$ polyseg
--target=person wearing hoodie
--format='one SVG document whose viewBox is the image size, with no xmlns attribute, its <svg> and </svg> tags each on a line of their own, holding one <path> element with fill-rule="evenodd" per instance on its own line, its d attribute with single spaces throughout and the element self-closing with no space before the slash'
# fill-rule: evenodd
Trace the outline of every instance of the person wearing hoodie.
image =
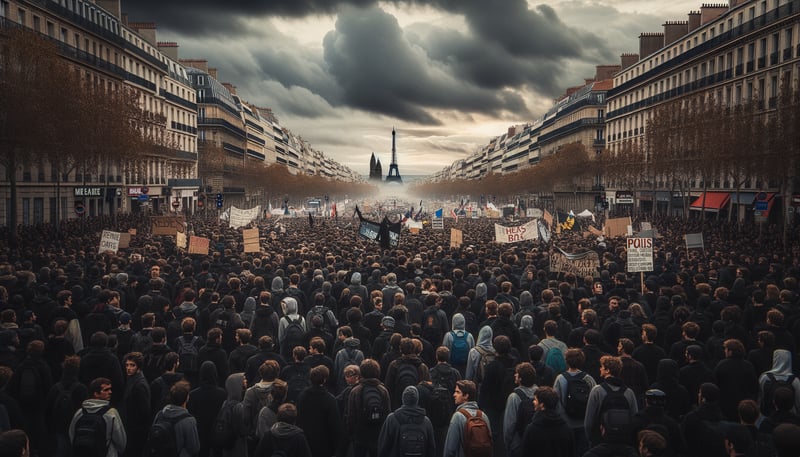
<svg viewBox="0 0 800 457">
<path fill-rule="evenodd" d="M 186 407 L 195 419 L 202 447 L 200 457 L 208 457 L 211 444 L 210 439 L 212 434 L 216 417 L 221 406 L 227 397 L 226 391 L 219 386 L 217 369 L 212 361 L 206 361 L 201 364 L 199 374 L 199 387 L 192 389 Z M 178 382 L 169 390 L 172 397 L 172 389 L 182 382 Z"/>
<path fill-rule="evenodd" d="M 464 457 L 464 432 L 467 419 L 466 415 L 473 416 L 479 413 L 481 414 L 481 419 L 485 421 L 490 434 L 491 432 L 491 424 L 487 415 L 478 409 L 477 401 L 473 400 L 477 397 L 477 389 L 475 383 L 469 380 L 458 380 L 453 396 L 456 406 L 456 410 L 451 419 L 445 440 L 443 457 Z"/>
<path fill-rule="evenodd" d="M 152 416 L 150 400 L 151 396 L 150 388 L 141 368 L 144 358 L 140 352 L 131 352 L 124 357 L 124 365 L 126 373 L 126 379 L 123 400 L 120 410 L 120 414 L 124 422 L 127 434 L 130 439 L 124 455 L 131 457 L 141 457 L 144 443 L 147 439 L 148 429 L 147 425 Z"/>
<path fill-rule="evenodd" d="M 482 372 L 481 367 L 481 362 L 483 357 L 487 356 L 491 358 L 495 356 L 495 350 L 492 345 L 493 333 L 491 327 L 485 325 L 479 332 L 477 344 L 471 349 L 468 356 L 465 374 L 464 378 L 477 383 L 481 381 Z M 477 401 L 477 394 L 472 399 Z"/>
<path fill-rule="evenodd" d="M 621 378 L 622 364 L 621 360 L 617 357 L 609 356 L 603 356 L 600 360 L 600 375 L 602 379 L 590 392 L 587 404 L 584 422 L 585 433 L 594 446 L 599 444 L 602 439 L 600 427 L 603 413 L 602 409 L 608 390 L 618 391 L 621 389 L 628 404 L 628 409 L 631 416 L 638 412 L 638 404 L 634 392 L 625 385 Z"/>
<path fill-rule="evenodd" d="M 253 319 L 250 325 L 250 329 L 253 341 L 257 341 L 261 336 L 268 335 L 273 338 L 277 337 L 277 332 L 279 320 L 279 316 L 276 310 L 272 307 L 271 302 L 272 294 L 268 291 L 263 291 L 259 294 L 258 305 L 255 309 Z"/>
<path fill-rule="evenodd" d="M 73 355 L 65 358 L 61 375 L 61 379 L 49 390 L 45 403 L 45 415 L 47 419 L 48 433 L 55 436 L 55 440 L 50 439 L 50 451 L 56 456 L 68 456 L 70 447 L 68 434 L 70 423 L 75 411 L 79 409 L 83 401 L 88 397 L 89 393 L 85 385 L 78 381 L 78 373 L 80 361 L 79 357 Z M 62 405 L 62 402 L 56 402 L 62 392 L 70 392 L 70 400 L 68 405 Z"/>
<path fill-rule="evenodd" d="M 329 457 L 334 455 L 340 444 L 342 428 L 341 421 L 336 400 L 326 387 L 330 372 L 326 366 L 320 365 L 311 369 L 309 376 L 311 386 L 301 392 L 297 399 L 296 404 L 298 412 L 297 424 L 307 436 L 314 437 L 309 443 L 313 457 Z"/>
<path fill-rule="evenodd" d="M 415 456 L 432 457 L 436 456 L 436 446 L 434 432 L 431 421 L 425 414 L 425 409 L 418 406 L 419 392 L 415 386 L 407 386 L 402 394 L 402 406 L 388 416 L 384 422 L 378 438 L 378 455 L 382 457 L 401 457 L 410 453 Z"/>
<path fill-rule="evenodd" d="M 244 417 L 243 400 L 245 390 L 247 386 L 246 379 L 243 373 L 234 373 L 229 375 L 225 383 L 225 389 L 227 393 L 227 399 L 223 402 L 219 414 L 223 414 L 223 411 L 230 409 L 230 417 L 232 428 L 236 431 L 237 435 L 235 440 L 231 447 L 219 450 L 222 457 L 238 457 L 247 455 L 247 430 Z"/>
<path fill-rule="evenodd" d="M 164 358 L 164 363 L 166 371 L 152 382 L 150 386 L 151 396 L 151 409 L 154 413 L 162 409 L 169 402 L 169 391 L 173 385 L 177 382 L 185 379 L 184 374 L 177 371 L 179 363 L 179 355 L 175 352 L 170 352 Z"/>
<path fill-rule="evenodd" d="M 183 302 L 172 310 L 174 317 L 174 319 L 167 324 L 167 341 L 172 342 L 182 335 L 183 333 L 181 324 L 184 318 L 190 317 L 198 321 L 199 317 L 199 309 L 195 303 L 196 293 L 192 290 L 186 290 L 183 294 Z"/>
<path fill-rule="evenodd" d="M 481 322 L 486 319 L 485 308 L 485 304 L 487 300 L 487 285 L 481 281 L 475 288 L 475 297 L 470 306 L 470 309 L 476 317 L 477 322 Z"/>
<path fill-rule="evenodd" d="M 773 354 L 773 358 L 772 369 L 765 372 L 758 378 L 759 390 L 758 400 L 763 415 L 768 416 L 775 412 L 775 407 L 773 403 L 773 395 L 775 390 L 772 386 L 777 380 L 786 383 L 790 383 L 791 387 L 794 392 L 794 406 L 791 411 L 793 414 L 800 414 L 800 379 L 793 375 L 792 366 L 792 353 L 784 349 L 776 349 Z"/>
<path fill-rule="evenodd" d="M 349 289 L 350 291 L 350 297 L 356 296 L 360 296 L 362 300 L 362 303 L 366 303 L 368 299 L 369 295 L 367 288 L 361 283 L 362 280 L 361 273 L 355 271 L 351 276 Z"/>
<path fill-rule="evenodd" d="M 249 445 L 251 452 L 258 443 L 257 431 L 259 414 L 264 407 L 270 404 L 273 384 L 280 373 L 280 366 L 276 360 L 266 360 L 259 368 L 259 381 L 247 388 L 244 396 L 243 405 L 245 422 L 245 426 L 249 433 Z"/>
<path fill-rule="evenodd" d="M 256 305 L 256 301 L 254 297 L 247 297 L 244 303 L 243 310 L 240 314 L 240 316 L 245 325 L 245 328 L 249 328 L 253 321 L 255 313 Z"/>
<path fill-rule="evenodd" d="M 363 352 L 359 349 L 360 343 L 359 339 L 353 337 L 349 337 L 344 340 L 343 348 L 337 352 L 334 362 L 334 373 L 336 377 L 336 392 L 341 393 L 347 385 L 344 375 L 344 368 L 349 365 L 360 365 L 365 358 Z"/>
<path fill-rule="evenodd" d="M 162 418 L 172 420 L 176 446 L 179 451 L 178 457 L 191 457 L 201 455 L 208 455 L 208 445 L 204 442 L 209 438 L 204 438 L 197 420 L 187 409 L 187 402 L 190 396 L 190 386 L 188 382 L 180 381 L 172 386 L 169 393 L 170 401 L 156 416 L 154 423 Z"/>
<path fill-rule="evenodd" d="M 446 347 L 450 350 L 450 364 L 462 374 L 465 372 L 470 350 L 476 345 L 473 337 L 466 329 L 466 320 L 462 314 L 458 313 L 453 315 L 452 322 L 452 330 L 444 335 L 443 341 L 442 345 Z"/>
<path fill-rule="evenodd" d="M 665 406 L 666 414 L 675 420 L 679 420 L 691 409 L 691 399 L 689 390 L 679 381 L 679 369 L 678 364 L 674 360 L 665 358 L 658 362 L 656 381 L 650 385 L 650 389 L 657 389 L 665 393 L 667 400 Z"/>
<path fill-rule="evenodd" d="M 531 422 L 526 428 L 521 443 L 521 452 L 514 454 L 522 456 L 541 455 L 551 457 L 571 457 L 575 455 L 575 443 L 573 439 L 572 431 L 557 410 L 559 402 L 558 394 L 551 388 L 546 386 L 537 389 L 533 395 L 533 400 L 535 412 Z"/>
<path fill-rule="evenodd" d="M 403 290 L 397 283 L 397 275 L 394 273 L 390 273 L 386 275 L 386 286 L 381 290 L 383 298 L 384 307 L 389 310 L 394 304 L 394 298 L 396 293 L 404 294 Z"/>
<path fill-rule="evenodd" d="M 524 362 L 517 365 L 514 370 L 514 379 L 516 386 L 513 392 L 508 395 L 505 405 L 504 415 L 502 423 L 505 448 L 509 457 L 515 457 L 525 455 L 521 453 L 524 433 L 529 422 L 525 423 L 523 419 L 530 421 L 532 417 L 526 415 L 527 407 L 525 403 L 534 401 L 534 394 L 538 389 L 536 382 L 536 372 L 530 363 Z"/>
<path fill-rule="evenodd" d="M 281 306 L 284 316 L 280 319 L 278 329 L 278 339 L 281 356 L 286 360 L 291 360 L 292 352 L 295 346 L 303 345 L 303 337 L 307 330 L 305 319 L 299 313 L 298 303 L 295 298 L 287 297 L 281 301 Z"/>
<path fill-rule="evenodd" d="M 95 379 L 90 382 L 89 387 L 90 397 L 82 402 L 81 407 L 75 413 L 69 426 L 69 438 L 74 450 L 76 434 L 75 436 L 77 422 L 85 414 L 95 414 L 104 409 L 103 418 L 106 423 L 106 442 L 109 443 L 106 457 L 116 457 L 122 455 L 127 445 L 127 436 L 126 431 L 118 411 L 109 405 L 112 393 L 112 384 L 110 379 L 101 377 Z"/>
<path fill-rule="evenodd" d="M 401 405 L 402 397 L 404 389 L 409 385 L 415 385 L 423 381 L 431 381 L 428 367 L 419 356 L 419 351 L 413 338 L 403 338 L 400 343 L 401 357 L 389 364 L 385 379 L 385 384 L 390 394 L 392 409 L 398 409 Z"/>
<path fill-rule="evenodd" d="M 236 330 L 235 339 L 236 337 L 237 346 L 230 354 L 228 358 L 229 371 L 232 373 L 245 372 L 246 370 L 247 360 L 256 353 L 258 352 L 258 348 L 254 345 L 250 343 L 251 341 L 252 334 L 250 330 L 246 328 L 241 328 Z"/>
<path fill-rule="evenodd" d="M 254 455 L 259 456 L 284 455 L 287 457 L 311 457 L 312 455 L 307 439 L 302 429 L 295 425 L 297 418 L 297 410 L 294 404 L 289 403 L 285 403 L 278 408 L 277 417 L 277 421 L 269 430 L 259 442 Z"/>
<path fill-rule="evenodd" d="M 228 360 L 228 356 L 226 352 L 222 347 L 223 330 L 217 328 L 213 328 L 208 331 L 206 344 L 201 347 L 198 352 L 197 361 L 201 368 L 205 362 L 211 362 L 217 371 L 217 375 L 216 379 L 221 387 L 222 380 L 226 379 L 229 374 Z M 199 381 L 202 383 L 202 379 Z"/>
<path fill-rule="evenodd" d="M 283 299 L 287 296 L 285 291 L 282 277 L 279 275 L 277 275 L 273 278 L 270 290 L 271 294 L 271 307 L 279 314 L 279 318 L 283 316 L 283 310 L 280 305 Z"/>
</svg>

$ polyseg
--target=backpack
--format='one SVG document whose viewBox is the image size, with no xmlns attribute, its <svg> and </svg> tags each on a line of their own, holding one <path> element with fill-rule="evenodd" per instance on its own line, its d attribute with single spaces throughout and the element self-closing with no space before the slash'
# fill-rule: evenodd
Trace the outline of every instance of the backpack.
<svg viewBox="0 0 800 457">
<path fill-rule="evenodd" d="M 185 337 L 181 335 L 178 339 L 179 366 L 179 371 L 183 373 L 197 373 L 199 369 L 198 364 L 198 351 L 196 344 L 199 338 L 198 336 L 193 336 L 188 342 Z"/>
<path fill-rule="evenodd" d="M 452 341 L 452 346 L 450 349 L 450 362 L 454 365 L 465 365 L 467 361 L 470 348 L 469 347 L 467 336 L 468 335 L 466 331 L 460 330 L 460 337 L 456 331 L 451 331 Z"/>
<path fill-rule="evenodd" d="M 112 406 L 106 405 L 93 413 L 82 408 L 83 414 L 77 420 L 75 424 L 72 445 L 73 455 L 77 456 L 96 457 L 104 457 L 108 454 L 109 443 L 107 429 L 107 425 L 104 415 Z"/>
<path fill-rule="evenodd" d="M 546 365 L 553 369 L 553 370 L 556 375 L 564 372 L 566 369 L 565 357 L 561 349 L 556 346 L 552 346 L 554 347 L 549 348 L 545 360 L 545 365 Z"/>
<path fill-rule="evenodd" d="M 491 457 L 493 454 L 493 447 L 492 436 L 487 424 L 482 417 L 483 414 L 481 410 L 477 410 L 474 416 L 464 409 L 459 412 L 465 416 L 466 420 L 463 436 L 463 449 L 465 457 Z"/>
<path fill-rule="evenodd" d="M 610 387 L 607 383 L 602 383 L 601 386 L 606 391 L 606 395 L 602 401 L 599 412 L 599 417 L 602 417 L 607 411 L 616 410 L 626 411 L 631 415 L 630 406 L 625 396 L 626 388 L 622 388 L 615 390 Z"/>
<path fill-rule="evenodd" d="M 432 424 L 436 428 L 443 427 L 449 424 L 455 407 L 453 398 L 451 393 L 443 384 L 436 384 L 430 385 L 424 382 L 419 384 L 418 388 L 427 389 L 428 393 L 428 401 L 426 405 L 426 412 Z"/>
<path fill-rule="evenodd" d="M 338 322 L 332 322 L 332 321 L 329 315 L 329 308 L 322 306 L 314 306 L 310 311 L 309 315 L 306 320 L 309 320 L 315 316 L 320 316 L 323 320 L 323 327 L 328 330 L 334 330 L 337 326 Z"/>
<path fill-rule="evenodd" d="M 395 386 L 394 391 L 390 394 L 396 395 L 395 399 L 401 399 L 405 387 L 418 385 L 419 380 L 417 367 L 411 363 L 401 359 L 398 363 L 395 379 Z"/>
<path fill-rule="evenodd" d="M 531 422 L 535 412 L 535 410 L 532 397 L 528 397 L 522 389 L 518 387 L 513 391 L 517 394 L 521 401 L 517 410 L 517 417 L 515 427 L 516 433 L 521 437 L 523 436 L 526 428 Z"/>
<path fill-rule="evenodd" d="M 237 437 L 237 428 L 234 422 L 237 413 L 241 418 L 242 410 L 242 406 L 241 402 L 234 403 L 226 401 L 220 410 L 215 420 L 212 431 L 211 440 L 211 446 L 215 449 L 231 449 L 235 444 Z"/>
<path fill-rule="evenodd" d="M 367 426 L 380 426 L 389 412 L 385 410 L 383 397 L 380 389 L 376 386 L 364 384 L 361 391 L 361 418 Z"/>
<path fill-rule="evenodd" d="M 475 346 L 476 349 L 479 353 L 481 357 L 479 361 L 479 364 L 477 372 L 477 379 L 482 382 L 486 368 L 491 362 L 495 360 L 496 354 L 493 352 L 479 346 Z"/>
<path fill-rule="evenodd" d="M 20 368 L 20 403 L 23 405 L 37 404 L 42 396 L 39 392 L 39 388 L 41 384 L 41 375 L 34 365 L 25 365 Z"/>
<path fill-rule="evenodd" d="M 311 385 L 308 372 L 304 372 L 298 369 L 286 380 L 287 384 L 287 392 L 286 401 L 288 402 L 295 403 L 301 392 Z"/>
<path fill-rule="evenodd" d="M 442 328 L 439 321 L 440 318 L 439 313 L 439 309 L 433 306 L 424 311 L 423 315 L 422 330 L 421 336 L 433 345 L 438 346 L 441 344 L 443 335 L 441 334 Z"/>
<path fill-rule="evenodd" d="M 149 431 L 143 455 L 153 457 L 177 457 L 179 453 L 177 446 L 176 434 L 174 429 L 176 424 L 182 420 L 191 416 L 188 412 L 183 412 L 179 415 L 172 418 L 168 418 L 161 412 L 159 412 Z"/>
<path fill-rule="evenodd" d="M 775 377 L 774 373 L 768 372 L 766 374 L 767 378 L 763 386 L 763 397 L 761 407 L 762 413 L 767 416 L 768 416 L 775 412 L 774 399 L 774 393 L 778 388 L 783 387 L 790 389 L 794 392 L 793 383 L 795 376 L 790 374 L 785 380 L 780 380 Z"/>
<path fill-rule="evenodd" d="M 280 342 L 282 350 L 290 354 L 294 347 L 303 345 L 303 337 L 305 333 L 302 326 L 300 318 L 292 319 L 286 316 L 288 324 L 284 331 L 284 339 Z"/>
<path fill-rule="evenodd" d="M 62 382 L 58 382 L 54 385 L 58 392 L 53 402 L 49 419 L 51 424 L 57 424 L 59 428 L 62 427 L 68 427 L 75 412 L 74 404 L 72 398 L 75 389 L 80 383 L 76 382 L 71 385 L 69 389 L 64 388 Z"/>
<path fill-rule="evenodd" d="M 564 401 L 564 409 L 568 417 L 575 419 L 584 419 L 589 395 L 591 390 L 588 384 L 584 380 L 587 375 L 584 371 L 574 376 L 567 374 L 563 376 L 567 383 L 566 388 L 566 393 Z"/>
<path fill-rule="evenodd" d="M 217 317 L 215 322 L 215 326 L 225 331 L 229 325 L 229 322 L 231 318 L 231 314 L 228 310 L 223 310 Z"/>
<path fill-rule="evenodd" d="M 400 457 L 420 457 L 424 455 L 426 450 L 424 422 L 424 416 L 421 421 L 415 422 L 409 417 L 405 421 L 398 419 L 400 425 L 398 437 L 399 442 L 397 443 L 398 451 L 397 455 Z"/>
</svg>

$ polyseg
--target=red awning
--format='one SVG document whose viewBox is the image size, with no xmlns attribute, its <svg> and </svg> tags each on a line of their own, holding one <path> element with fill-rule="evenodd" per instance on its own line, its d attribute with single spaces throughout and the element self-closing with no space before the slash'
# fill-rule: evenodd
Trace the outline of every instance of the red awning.
<svg viewBox="0 0 800 457">
<path fill-rule="evenodd" d="M 730 200 L 730 194 L 726 192 L 706 192 L 704 197 L 703 193 L 690 205 L 690 209 L 697 210 L 701 210 L 705 209 L 706 211 L 717 212 L 725 206 Z"/>
</svg>

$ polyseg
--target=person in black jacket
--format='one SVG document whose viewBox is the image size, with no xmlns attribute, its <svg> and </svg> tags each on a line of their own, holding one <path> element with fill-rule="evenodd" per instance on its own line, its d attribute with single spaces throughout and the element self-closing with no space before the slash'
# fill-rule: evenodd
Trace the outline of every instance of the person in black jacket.
<svg viewBox="0 0 800 457">
<path fill-rule="evenodd" d="M 388 415 L 382 426 L 378 440 L 378 455 L 382 457 L 400 457 L 407 455 L 405 451 L 411 451 L 422 457 L 434 457 L 436 453 L 436 445 L 433 426 L 426 416 L 425 409 L 418 406 L 419 394 L 416 386 L 407 386 L 402 394 L 402 406 L 394 412 Z M 423 431 L 422 442 L 409 442 L 407 436 L 403 434 L 403 424 L 416 423 Z M 413 445 L 413 449 L 403 448 L 407 445 Z"/>
<path fill-rule="evenodd" d="M 336 400 L 325 386 L 330 375 L 329 369 L 322 364 L 311 369 L 309 376 L 311 386 L 301 392 L 296 401 L 298 414 L 297 424 L 307 436 L 314 437 L 309 443 L 312 455 L 316 457 L 331 457 L 338 448 L 341 437 L 342 428 Z"/>
<path fill-rule="evenodd" d="M 229 371 L 233 373 L 245 372 L 247 361 L 251 356 L 258 352 L 258 348 L 250 343 L 252 334 L 251 330 L 244 328 L 236 329 L 235 338 L 238 346 L 231 352 L 228 359 Z"/>
<path fill-rule="evenodd" d="M 535 413 L 531 423 L 526 427 L 523 437 L 522 455 L 528 456 L 533 455 L 543 455 L 555 457 L 573 457 L 575 452 L 573 434 L 566 422 L 557 412 L 559 400 L 557 393 L 550 387 L 544 386 L 537 389 L 533 398 Z"/>
<path fill-rule="evenodd" d="M 228 355 L 222 347 L 222 339 L 223 331 L 218 328 L 213 328 L 208 331 L 207 338 L 207 343 L 198 351 L 198 362 L 201 366 L 207 361 L 211 361 L 216 368 L 217 374 L 216 379 L 219 388 L 223 386 L 219 384 L 227 379 L 229 373 L 228 362 Z M 201 383 L 203 382 L 201 372 Z"/>
<path fill-rule="evenodd" d="M 278 408 L 277 417 L 277 421 L 269 430 L 259 442 L 255 454 L 257 456 L 266 456 L 275 455 L 281 450 L 286 457 L 311 457 L 312 455 L 307 439 L 302 429 L 295 425 L 297 418 L 297 410 L 294 404 L 289 403 L 285 403 Z"/>
<path fill-rule="evenodd" d="M 516 361 L 511 354 L 511 341 L 506 335 L 494 337 L 492 344 L 496 352 L 496 358 L 486 365 L 483 380 L 480 385 L 478 397 L 478 407 L 485 412 L 491 425 L 495 452 L 504 447 L 502 433 L 506 399 L 514 389 L 514 369 Z"/>
<path fill-rule="evenodd" d="M 102 332 L 97 332 L 91 336 L 89 347 L 80 352 L 81 361 L 79 375 L 79 379 L 83 384 L 88 386 L 94 379 L 101 378 L 108 378 L 112 385 L 123 386 L 124 382 L 123 374 L 119 359 L 116 356 L 107 346 L 108 336 Z M 124 391 L 120 387 L 116 391 L 112 391 L 112 396 L 111 401 L 112 405 L 120 404 Z"/>
<path fill-rule="evenodd" d="M 259 351 L 253 355 L 247 360 L 245 373 L 248 386 L 251 386 L 260 381 L 259 369 L 264 362 L 268 360 L 275 360 L 281 368 L 287 364 L 281 355 L 274 351 L 273 337 L 266 335 L 259 338 L 258 343 Z"/>
<path fill-rule="evenodd" d="M 725 417 L 731 421 L 738 421 L 738 405 L 740 401 L 746 399 L 757 400 L 759 391 L 758 382 L 758 374 L 752 364 L 745 359 L 745 346 L 737 339 L 727 339 L 724 344 L 726 359 L 719 362 L 714 370 L 716 384 L 720 390 L 720 406 Z"/>
<path fill-rule="evenodd" d="M 53 384 L 53 380 L 49 367 L 42 357 L 45 346 L 41 340 L 35 340 L 28 343 L 26 351 L 27 355 L 15 370 L 10 382 L 9 390 L 19 402 L 21 410 L 24 427 L 28 434 L 33 455 L 45 447 L 47 430 L 44 413 L 46 396 Z"/>
<path fill-rule="evenodd" d="M 198 434 L 200 439 L 201 451 L 198 457 L 208 457 L 211 446 L 210 438 L 213 432 L 214 422 L 223 403 L 227 398 L 227 391 L 218 384 L 218 372 L 212 361 L 206 361 L 201 364 L 200 371 L 200 386 L 191 390 L 186 408 L 196 420 Z"/>
<path fill-rule="evenodd" d="M 724 417 L 719 405 L 720 391 L 714 383 L 703 383 L 699 390 L 699 404 L 697 408 L 686 415 L 682 423 L 682 429 L 690 457 L 714 457 L 727 455 L 724 446 L 724 436 L 719 430 L 723 424 Z"/>
<path fill-rule="evenodd" d="M 127 374 L 122 405 L 120 409 L 120 413 L 127 432 L 128 440 L 124 456 L 129 457 L 139 457 L 142 453 L 149 429 L 150 420 L 152 416 L 150 388 L 141 369 L 144 359 L 142 354 L 138 352 L 131 352 L 124 357 L 125 369 Z"/>
<path fill-rule="evenodd" d="M 88 397 L 88 388 L 78 381 L 80 358 L 74 355 L 66 357 L 62 365 L 61 378 L 49 391 L 46 400 L 45 416 L 47 419 L 48 433 L 56 439 L 49 439 L 50 450 L 53 455 L 63 456 L 68 454 L 70 448 L 68 429 L 74 414 L 81 406 L 82 402 Z M 69 392 L 70 405 L 59 405 L 56 401 L 62 392 Z"/>
</svg>

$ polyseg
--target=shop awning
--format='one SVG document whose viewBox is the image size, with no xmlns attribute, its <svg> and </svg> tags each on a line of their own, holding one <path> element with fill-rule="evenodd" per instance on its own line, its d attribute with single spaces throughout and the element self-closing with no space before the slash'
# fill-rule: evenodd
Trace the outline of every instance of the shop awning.
<svg viewBox="0 0 800 457">
<path fill-rule="evenodd" d="M 690 209 L 695 210 L 703 210 L 713 212 L 719 212 L 730 200 L 730 194 L 726 192 L 706 192 L 705 196 L 702 194 L 691 204 Z"/>
</svg>

